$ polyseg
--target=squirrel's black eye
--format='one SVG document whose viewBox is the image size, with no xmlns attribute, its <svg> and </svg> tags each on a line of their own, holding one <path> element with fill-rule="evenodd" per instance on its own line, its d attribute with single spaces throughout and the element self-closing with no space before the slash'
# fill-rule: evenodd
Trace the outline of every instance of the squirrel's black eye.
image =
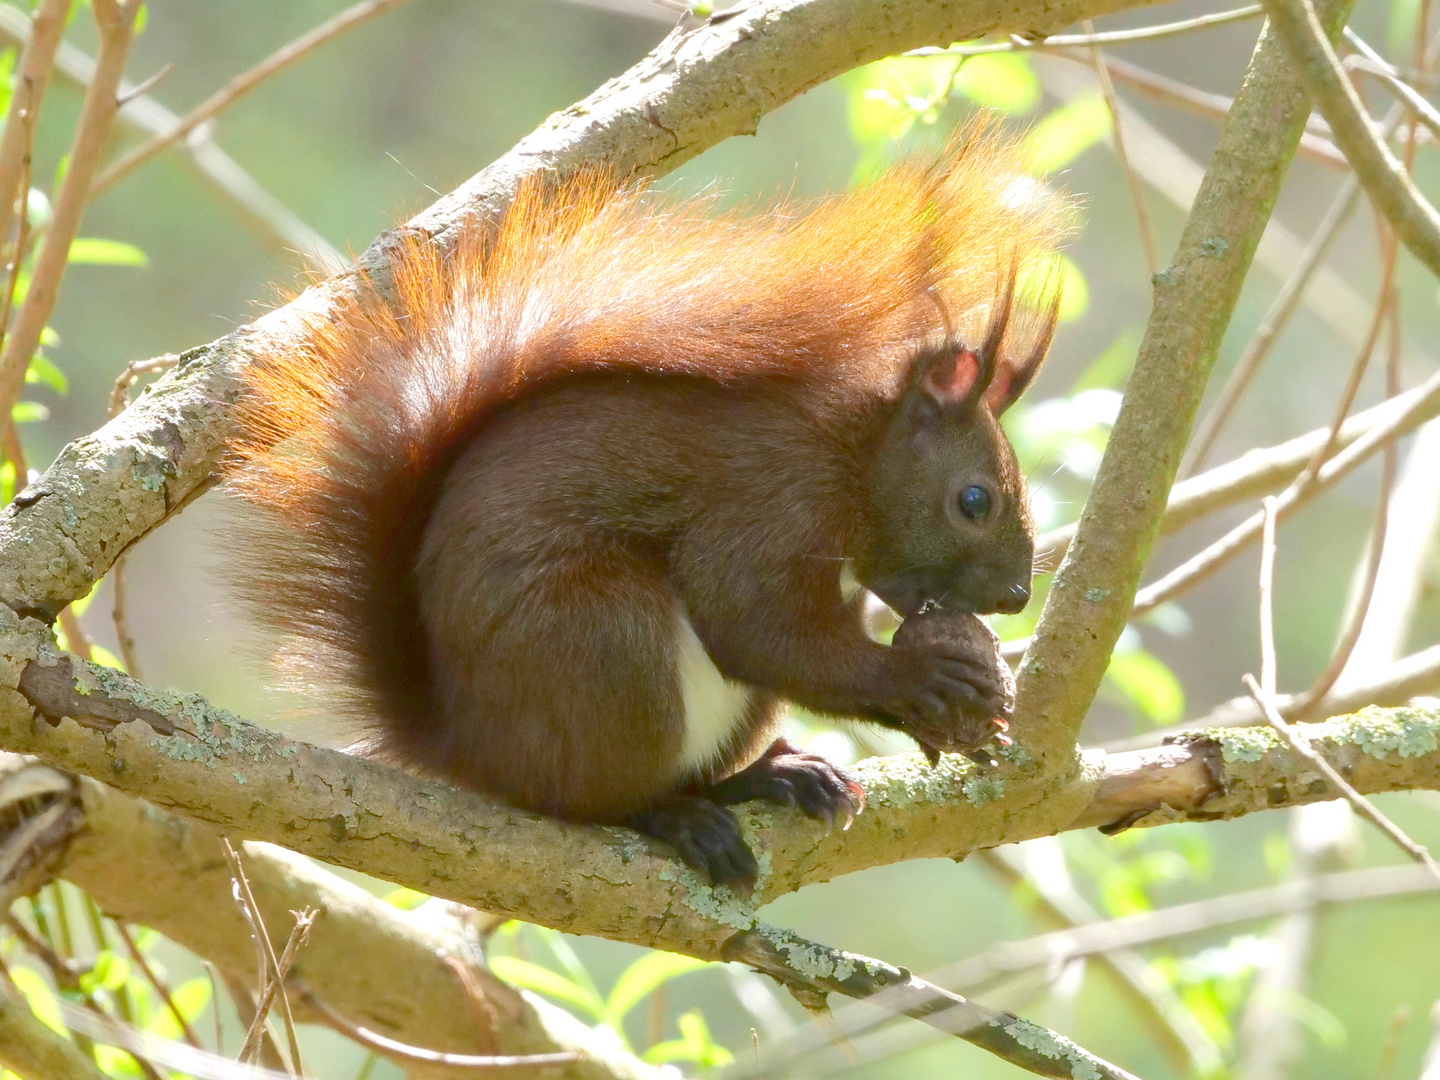
<svg viewBox="0 0 1440 1080">
<path fill-rule="evenodd" d="M 963 489 L 959 494 L 958 501 L 959 507 L 964 516 L 973 521 L 981 522 L 988 516 L 991 506 L 990 494 L 982 487 L 973 485 Z"/>
</svg>

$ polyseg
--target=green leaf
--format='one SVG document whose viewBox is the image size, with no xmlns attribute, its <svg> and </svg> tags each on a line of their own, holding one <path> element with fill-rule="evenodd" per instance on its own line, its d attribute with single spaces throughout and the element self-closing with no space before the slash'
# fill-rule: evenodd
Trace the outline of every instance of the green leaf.
<svg viewBox="0 0 1440 1080">
<path fill-rule="evenodd" d="M 707 966 L 707 962 L 691 957 L 660 951 L 653 951 L 631 964 L 621 974 L 611 990 L 607 1004 L 607 1021 L 617 1030 L 630 1010 L 663 983 L 684 974 Z"/>
<path fill-rule="evenodd" d="M 142 250 L 134 245 L 118 240 L 90 237 L 76 237 L 71 243 L 68 254 L 68 262 L 75 264 L 146 267 L 149 259 Z"/>
<path fill-rule="evenodd" d="M 401 887 L 393 890 L 383 898 L 386 903 L 402 910 L 412 910 L 418 907 L 430 898 L 427 894 L 409 888 Z"/>
<path fill-rule="evenodd" d="M 1168 667 L 1151 653 L 1141 650 L 1113 654 L 1105 677 L 1147 719 L 1158 726 L 1173 724 L 1182 718 L 1184 711 L 1184 693 L 1180 684 Z"/>
<path fill-rule="evenodd" d="M 729 1050 L 713 1041 L 703 1016 L 698 1010 L 692 1010 L 679 1017 L 678 1023 L 681 1033 L 681 1039 L 655 1044 L 642 1055 L 644 1061 L 654 1065 L 679 1060 L 693 1061 L 703 1069 L 717 1068 L 733 1063 L 734 1057 Z"/>
<path fill-rule="evenodd" d="M 127 669 L 122 660 L 107 649 L 92 642 L 90 659 L 94 663 L 123 672 Z"/>
<path fill-rule="evenodd" d="M 1065 254 L 1059 253 L 1054 258 L 1023 266 L 1016 278 L 1017 293 L 1023 298 L 1041 309 L 1047 308 L 1057 286 L 1061 289 L 1061 299 L 1058 316 L 1060 322 L 1069 322 L 1080 318 L 1088 308 L 1089 292 L 1086 278 L 1076 263 Z"/>
<path fill-rule="evenodd" d="M 20 990 L 34 1015 L 57 1033 L 68 1038 L 70 1033 L 63 1022 L 57 1000 L 49 986 L 37 971 L 25 966 L 11 967 L 9 974 L 12 982 Z"/>
<path fill-rule="evenodd" d="M 1025 140 L 1032 171 L 1038 174 L 1050 173 L 1067 167 L 1086 150 L 1109 135 L 1112 117 L 1102 97 L 1096 93 L 1078 97 L 1052 111 L 1029 132 Z"/>
<path fill-rule="evenodd" d="M 579 985 L 562 975 L 539 965 L 516 957 L 502 956 L 490 959 L 489 967 L 498 978 L 517 986 L 542 993 L 580 1009 L 598 1022 L 603 1021 L 606 1009 L 605 1004 L 594 991 Z"/>
<path fill-rule="evenodd" d="M 42 384 L 50 387 L 62 396 L 68 392 L 68 380 L 62 371 L 50 360 L 41 353 L 36 353 L 31 359 L 25 375 L 25 382 L 31 384 Z"/>
<path fill-rule="evenodd" d="M 13 499 L 16 492 L 15 473 L 14 465 L 11 461 L 7 460 L 0 464 L 0 505 L 8 505 Z"/>
<path fill-rule="evenodd" d="M 600 1001 L 600 994 L 589 972 L 561 933 L 552 929 L 537 926 L 533 929 L 546 943 L 570 979 L 593 996 L 596 1001 Z"/>
<path fill-rule="evenodd" d="M 12 408 L 12 422 L 17 424 L 46 420 L 49 416 L 49 409 L 40 403 L 28 401 L 19 401 Z"/>
<path fill-rule="evenodd" d="M 119 990 L 130 978 L 132 970 L 129 960 L 109 950 L 104 950 L 98 954 L 91 970 L 81 975 L 80 982 L 81 988 L 91 993 L 102 989 L 110 991 Z"/>
<path fill-rule="evenodd" d="M 1014 53 L 1001 53 L 975 56 L 965 60 L 955 78 L 953 91 L 986 108 L 1012 115 L 1028 114 L 1038 106 L 1042 97 L 1042 90 L 1027 57 Z"/>
<path fill-rule="evenodd" d="M 199 976 L 187 981 L 174 989 L 171 994 L 171 1001 L 188 1024 L 192 1024 L 204 1011 L 210 1002 L 211 994 L 210 979 L 206 976 Z M 169 1006 L 162 1003 L 156 1008 L 148 1028 L 151 1033 L 163 1039 L 176 1040 L 181 1037 L 181 1028 Z"/>
</svg>

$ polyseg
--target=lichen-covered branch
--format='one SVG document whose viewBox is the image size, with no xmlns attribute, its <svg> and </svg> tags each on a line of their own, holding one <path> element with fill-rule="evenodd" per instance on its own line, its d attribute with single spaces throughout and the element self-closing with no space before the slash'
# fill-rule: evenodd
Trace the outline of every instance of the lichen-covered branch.
<svg viewBox="0 0 1440 1080">
<path fill-rule="evenodd" d="M 1225 329 L 1310 110 L 1278 40 L 1268 30 L 1261 36 L 1170 265 L 1154 278 L 1156 300 L 1099 472 L 1019 673 L 1016 713 L 1028 747 L 1052 768 L 1063 767 L 1128 616 Z M 1325 7 L 1330 32 L 1337 32 L 1350 5 L 1336 0 Z"/>
<path fill-rule="evenodd" d="M 848 871 L 919 857 L 962 857 L 970 851 L 1075 827 L 1151 824 L 1188 818 L 1206 820 L 1329 798 L 1328 788 L 1268 728 L 1228 729 L 1183 736 L 1175 745 L 1123 754 L 1089 753 L 1077 775 L 1057 788 L 1019 751 L 993 771 L 953 754 L 932 770 L 918 753 L 872 760 L 856 767 L 871 802 L 848 832 L 833 832 L 796 811 L 749 803 L 739 814 L 748 839 L 760 854 L 761 878 L 753 899 L 709 887 L 651 842 L 625 829 L 574 825 L 516 810 L 340 752 L 297 742 L 253 726 L 195 696 L 154 692 L 122 675 L 52 652 L 45 629 L 31 619 L 23 629 L 0 618 L 0 636 L 29 641 L 30 653 L 5 656 L 0 694 L 0 748 L 31 754 L 220 827 L 235 838 L 264 840 L 494 913 L 711 959 L 721 959 L 734 933 L 759 928 L 753 904 Z M 1327 757 L 1362 792 L 1440 786 L 1440 712 L 1416 708 L 1370 710 L 1303 728 Z M 73 697 L 49 704 L 44 681 L 21 676 L 28 667 L 65 663 L 95 716 L 49 722 L 43 717 L 76 708 Z M 1055 807 L 1067 810 L 1057 826 Z"/>
<path fill-rule="evenodd" d="M 311 908 L 320 912 L 299 960 L 299 973 L 326 1003 L 365 1026 L 401 1041 L 449 1052 L 529 1054 L 582 1049 L 584 1060 L 552 1070 L 548 1075 L 584 1080 L 650 1080 L 657 1073 L 542 999 L 529 997 L 494 978 L 484 965 L 478 934 L 465 915 L 437 904 L 403 912 L 302 857 L 275 846 L 252 842 L 242 848 L 247 877 L 267 925 L 287 926 L 292 909 Z M 231 896 L 231 875 L 216 832 L 206 825 L 162 810 L 87 778 L 65 788 L 50 791 L 43 805 L 31 793 L 28 819 L 44 814 L 52 805 L 75 813 L 69 840 L 44 835 L 30 839 L 49 874 L 64 877 L 85 890 L 110 916 L 154 928 L 244 983 L 254 978 L 254 953 L 249 931 Z M 6 808 L 4 780 L 39 773 L 47 781 L 55 770 L 10 755 L 0 758 L 0 808 Z M 451 965 L 464 964 L 495 1021 L 491 1031 L 476 1031 L 476 1003 Z M 473 1070 L 434 1069 L 416 1071 L 416 1076 L 473 1076 Z M 0 835 L 0 851 L 8 847 L 12 835 Z M 310 1019 L 297 1001 L 297 1019 Z M 358 966 L 353 959 L 363 953 L 367 963 Z"/>
</svg>

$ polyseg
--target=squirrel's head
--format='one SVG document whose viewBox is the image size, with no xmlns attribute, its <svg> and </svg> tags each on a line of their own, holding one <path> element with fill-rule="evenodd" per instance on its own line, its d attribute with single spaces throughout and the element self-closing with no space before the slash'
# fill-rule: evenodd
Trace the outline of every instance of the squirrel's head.
<svg viewBox="0 0 1440 1080">
<path fill-rule="evenodd" d="M 885 413 L 869 476 L 866 538 L 853 563 L 858 581 L 907 618 L 930 606 L 981 613 L 1021 611 L 1030 598 L 1034 531 L 1024 478 L 997 419 L 1032 381 L 1048 347 L 1054 312 L 1022 356 L 1005 351 L 1009 303 L 1007 296 L 978 344 L 971 345 L 948 333 L 942 342 L 921 348 L 911 360 L 900 394 Z"/>
</svg>

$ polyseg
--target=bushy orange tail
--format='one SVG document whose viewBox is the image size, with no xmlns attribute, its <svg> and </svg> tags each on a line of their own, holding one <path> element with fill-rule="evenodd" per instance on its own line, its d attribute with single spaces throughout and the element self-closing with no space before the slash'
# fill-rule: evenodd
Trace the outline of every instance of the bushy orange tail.
<svg viewBox="0 0 1440 1080">
<path fill-rule="evenodd" d="M 1060 229 L 1056 207 L 1020 170 L 1014 145 L 977 125 L 958 138 L 936 164 L 900 164 L 856 191 L 802 209 L 784 207 L 749 217 L 656 200 L 590 172 L 553 189 L 535 182 L 522 188 L 497 229 L 469 229 L 449 255 L 415 242 L 394 256 L 395 302 L 365 290 L 312 321 L 303 347 L 258 358 L 246 371 L 231 491 L 265 512 L 265 523 L 236 545 L 242 594 L 264 623 L 280 631 L 294 682 L 325 686 L 328 706 L 423 727 L 430 723 L 428 658 L 410 575 L 435 491 L 452 456 L 491 410 L 565 373 L 624 368 L 699 376 L 730 384 L 755 379 L 794 379 L 797 394 L 840 415 L 892 390 L 914 340 L 948 322 L 953 330 L 984 324 L 1009 275 L 1048 258 Z"/>
</svg>

